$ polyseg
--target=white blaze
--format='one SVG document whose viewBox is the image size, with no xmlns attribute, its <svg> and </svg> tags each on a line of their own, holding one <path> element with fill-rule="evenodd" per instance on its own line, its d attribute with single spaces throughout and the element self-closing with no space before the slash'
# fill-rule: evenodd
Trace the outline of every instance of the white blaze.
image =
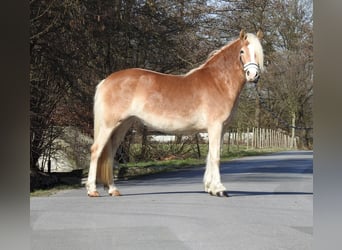
<svg viewBox="0 0 342 250">
<path fill-rule="evenodd" d="M 246 75 L 247 81 L 253 81 L 256 77 L 258 73 L 258 69 L 255 67 L 248 67 L 246 71 Z M 247 47 L 248 47 L 250 57 L 250 61 L 246 64 L 251 63 L 257 64 L 255 56 L 255 52 L 254 45 L 253 47 L 250 43 Z"/>
</svg>

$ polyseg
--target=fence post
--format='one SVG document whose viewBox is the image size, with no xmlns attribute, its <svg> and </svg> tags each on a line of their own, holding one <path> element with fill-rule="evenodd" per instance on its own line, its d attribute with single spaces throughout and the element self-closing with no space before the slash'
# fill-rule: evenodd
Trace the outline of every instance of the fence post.
<svg viewBox="0 0 342 250">
<path fill-rule="evenodd" d="M 227 153 L 231 152 L 230 151 L 230 130 L 228 130 L 228 134 L 227 147 Z"/>
<path fill-rule="evenodd" d="M 259 148 L 258 147 L 258 128 L 256 127 L 254 132 L 255 140 L 254 145 L 255 143 L 255 149 Z"/>
<path fill-rule="evenodd" d="M 259 129 L 257 126 L 256 130 L 256 134 L 255 132 L 256 137 L 256 141 L 255 144 L 256 148 L 259 148 Z"/>
<path fill-rule="evenodd" d="M 196 145 L 197 145 L 198 159 L 202 158 L 201 157 L 201 155 L 199 143 L 199 138 L 198 140 L 199 133 L 196 133 L 195 135 Z"/>
<path fill-rule="evenodd" d="M 247 126 L 246 140 L 246 150 L 250 149 L 249 148 L 249 129 Z"/>
<path fill-rule="evenodd" d="M 253 126 L 252 128 L 252 138 L 251 145 L 252 149 L 254 146 L 254 142 L 255 130 Z"/>
</svg>

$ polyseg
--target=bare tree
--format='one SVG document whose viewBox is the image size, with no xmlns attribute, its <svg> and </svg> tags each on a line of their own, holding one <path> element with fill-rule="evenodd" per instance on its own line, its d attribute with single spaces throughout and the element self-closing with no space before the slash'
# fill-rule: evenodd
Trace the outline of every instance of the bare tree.
<svg viewBox="0 0 342 250">
<path fill-rule="evenodd" d="M 312 141 L 312 128 L 313 62 L 313 53 L 312 46 L 313 42 L 312 13 L 312 2 L 300 0 L 291 1 L 277 0 L 239 1 L 232 0 L 217 2 L 219 19 L 224 21 L 223 25 L 236 30 L 243 28 L 251 31 L 255 31 L 260 28 L 264 31 L 263 47 L 264 47 L 266 70 L 258 84 L 254 87 L 248 85 L 243 91 L 240 98 L 239 107 L 233 126 L 243 126 L 280 127 L 301 137 L 303 146 L 311 147 Z M 295 133 L 294 126 L 307 129 L 298 129 Z M 222 26 L 219 26 L 222 31 Z"/>
<path fill-rule="evenodd" d="M 313 52 L 312 47 L 313 41 L 312 18 L 310 11 L 306 12 L 303 10 L 310 10 L 310 6 L 306 6 L 307 2 L 299 1 L 275 1 L 278 12 L 283 13 L 286 11 L 287 15 L 279 15 L 273 18 L 274 21 L 278 28 L 275 30 L 278 35 L 278 39 L 274 46 L 278 49 L 271 54 L 272 62 L 269 64 L 267 77 L 263 83 L 264 93 L 267 93 L 268 105 L 278 113 L 279 119 L 284 124 L 277 124 L 291 131 L 293 139 L 296 134 L 301 137 L 301 146 L 311 147 L 312 143 L 308 138 L 311 133 L 312 123 L 312 108 L 313 86 Z"/>
<path fill-rule="evenodd" d="M 207 51 L 199 42 L 199 38 L 196 34 L 204 12 L 205 1 L 173 1 L 169 2 L 153 0 L 143 1 L 132 0 L 128 1 L 119 0 L 113 1 L 44 1 L 36 0 L 30 2 L 30 23 L 31 27 L 30 44 L 31 65 L 30 74 L 31 98 L 31 168 L 36 168 L 39 157 L 49 153 L 53 140 L 59 135 L 51 132 L 61 132 L 56 129 L 66 126 L 75 126 L 87 133 L 92 133 L 92 115 L 93 97 L 97 83 L 102 79 L 114 71 L 126 68 L 135 67 L 149 68 L 155 70 L 168 73 L 182 73 L 193 67 L 199 55 L 203 58 Z"/>
<path fill-rule="evenodd" d="M 60 13 L 55 11 L 55 1 L 51 1 L 47 3 L 38 1 L 33 1 L 31 5 L 31 12 L 30 17 L 31 25 L 30 48 L 31 61 L 30 76 L 30 91 L 31 95 L 30 106 L 30 120 L 31 124 L 30 131 L 30 144 L 31 148 L 30 161 L 30 165 L 32 169 L 38 167 L 37 163 L 40 156 L 44 154 L 49 154 L 52 149 L 52 142 L 58 135 L 58 130 L 54 128 L 53 114 L 59 102 L 63 99 L 65 87 L 59 80 L 57 75 L 59 70 L 58 65 L 51 63 L 55 59 L 50 57 L 49 50 L 44 46 L 49 42 L 44 40 L 49 34 L 55 30 L 60 18 Z"/>
</svg>

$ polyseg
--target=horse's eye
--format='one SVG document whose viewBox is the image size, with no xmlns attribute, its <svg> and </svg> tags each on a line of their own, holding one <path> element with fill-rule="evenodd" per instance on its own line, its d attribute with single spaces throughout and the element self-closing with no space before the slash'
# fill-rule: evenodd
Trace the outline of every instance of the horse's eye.
<svg viewBox="0 0 342 250">
<path fill-rule="evenodd" d="M 242 50 L 240 50 L 240 54 L 244 54 L 244 51 Z"/>
</svg>

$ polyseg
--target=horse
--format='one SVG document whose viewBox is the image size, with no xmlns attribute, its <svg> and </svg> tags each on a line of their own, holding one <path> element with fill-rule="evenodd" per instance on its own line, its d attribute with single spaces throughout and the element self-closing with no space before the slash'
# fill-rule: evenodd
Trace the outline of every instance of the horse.
<svg viewBox="0 0 342 250">
<path fill-rule="evenodd" d="M 186 133 L 207 132 L 209 145 L 203 182 L 205 191 L 211 195 L 221 197 L 229 197 L 224 185 L 222 184 L 219 167 L 220 163 L 220 151 L 223 133 L 236 108 L 239 95 L 246 82 L 257 82 L 263 69 L 263 52 L 261 41 L 263 34 L 260 29 L 256 35 L 241 30 L 238 38 L 230 42 L 212 54 L 205 63 L 183 75 L 175 75 L 159 73 L 154 71 L 138 68 L 131 68 L 115 72 L 111 74 L 97 85 L 94 100 L 94 142 L 91 147 L 90 167 L 86 185 L 88 197 L 98 197 L 99 193 L 96 189 L 96 183 L 102 183 L 108 190 L 109 196 L 117 196 L 121 195 L 113 180 L 113 167 L 115 154 L 126 133 L 136 119 L 140 120 L 144 124 L 158 131 L 177 133 Z"/>
</svg>

